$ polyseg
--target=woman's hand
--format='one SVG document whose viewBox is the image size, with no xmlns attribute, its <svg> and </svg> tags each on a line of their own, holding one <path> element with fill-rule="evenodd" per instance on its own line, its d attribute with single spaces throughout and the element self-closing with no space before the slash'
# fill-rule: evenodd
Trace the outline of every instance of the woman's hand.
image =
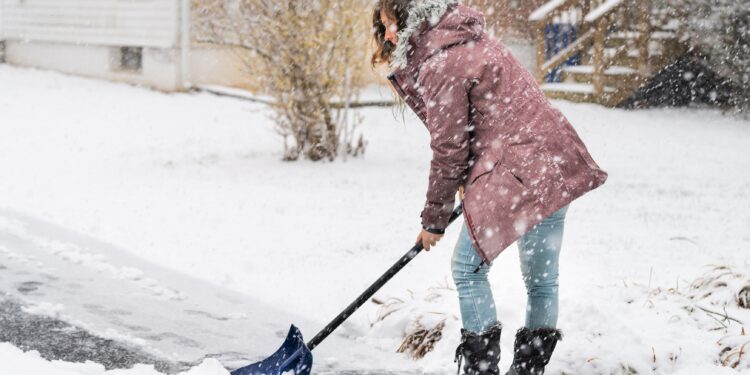
<svg viewBox="0 0 750 375">
<path fill-rule="evenodd" d="M 423 245 L 424 250 L 429 251 L 431 246 L 434 246 L 443 236 L 443 234 L 437 234 L 431 233 L 423 229 L 422 229 L 417 238 L 415 243 L 419 243 L 421 241 Z"/>
<path fill-rule="evenodd" d="M 435 234 L 422 229 L 419 234 L 415 242 L 415 243 L 419 243 L 421 240 L 425 251 L 429 251 L 431 246 L 434 246 L 443 236 L 443 234 Z M 463 200 L 464 198 L 464 189 L 463 185 L 459 187 L 458 191 L 460 199 Z"/>
</svg>

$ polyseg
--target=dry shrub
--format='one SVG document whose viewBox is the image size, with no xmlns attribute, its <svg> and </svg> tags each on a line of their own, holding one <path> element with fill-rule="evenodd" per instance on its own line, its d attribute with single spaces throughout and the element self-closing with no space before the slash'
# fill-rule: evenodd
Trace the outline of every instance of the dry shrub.
<svg viewBox="0 0 750 375">
<path fill-rule="evenodd" d="M 750 283 L 747 284 L 749 285 L 745 285 L 737 294 L 736 302 L 739 307 L 742 308 L 746 309 L 750 309 Z"/>
<path fill-rule="evenodd" d="M 435 287 L 431 287 L 419 294 L 407 289 L 408 297 L 391 297 L 385 300 L 371 300 L 379 306 L 372 321 L 371 326 L 380 325 L 403 329 L 403 340 L 397 349 L 398 353 L 407 353 L 412 359 L 420 359 L 433 350 L 436 344 L 441 340 L 443 331 L 449 322 L 458 321 L 458 317 L 450 313 L 457 298 L 455 289 L 451 287 L 447 281 Z"/>
<path fill-rule="evenodd" d="M 438 324 L 431 328 L 424 328 L 417 319 L 415 326 L 409 330 L 397 351 L 398 353 L 408 352 L 413 359 L 419 359 L 423 357 L 434 348 L 435 343 L 439 341 L 442 337 L 442 331 L 445 326 L 445 318 L 438 323 Z"/>
<path fill-rule="evenodd" d="M 750 368 L 750 352 L 750 337 L 746 336 L 743 328 L 739 335 L 728 335 L 719 340 L 718 343 L 722 348 L 719 354 L 721 365 L 737 369 L 740 368 Z"/>
<path fill-rule="evenodd" d="M 703 275 L 693 281 L 687 291 L 686 296 L 694 301 L 706 301 L 712 305 L 723 306 L 731 306 L 733 301 L 737 307 L 746 309 L 750 308 L 750 275 L 746 275 L 733 270 L 729 267 L 724 265 L 715 266 Z"/>
<path fill-rule="evenodd" d="M 728 333 L 716 341 L 720 348 L 718 355 L 719 361 L 723 366 L 739 369 L 750 369 L 750 338 L 745 333 L 744 324 L 748 323 L 741 317 L 748 315 L 742 311 L 750 308 L 750 275 L 735 271 L 727 265 L 715 266 L 691 284 L 686 296 L 695 302 L 695 306 L 721 325 L 716 328 L 725 332 L 729 332 L 735 323 L 741 325 L 739 334 Z M 703 301 L 720 308 L 707 308 L 696 303 Z"/>
<path fill-rule="evenodd" d="M 369 9 L 367 0 L 201 0 L 195 16 L 195 33 L 198 41 L 218 45 L 230 46 L 246 52 L 238 55 L 249 74 L 254 77 L 264 93 L 273 97 L 276 130 L 284 139 L 284 160 L 296 160 L 300 157 L 316 160 L 331 160 L 338 156 L 362 156 L 366 144 L 355 128 L 363 119 L 349 106 L 358 96 L 358 90 L 354 83 L 359 81 L 361 62 L 367 59 L 366 42 L 370 28 L 364 22 Z"/>
<path fill-rule="evenodd" d="M 375 319 L 370 325 L 371 327 L 387 318 L 391 314 L 401 309 L 404 303 L 404 300 L 399 298 L 391 297 L 385 301 L 381 301 L 375 298 L 372 299 L 372 302 L 379 305 L 376 315 Z"/>
</svg>

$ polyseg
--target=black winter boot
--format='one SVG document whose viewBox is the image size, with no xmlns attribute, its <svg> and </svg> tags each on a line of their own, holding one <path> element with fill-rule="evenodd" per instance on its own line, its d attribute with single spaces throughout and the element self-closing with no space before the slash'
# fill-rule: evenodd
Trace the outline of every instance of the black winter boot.
<svg viewBox="0 0 750 375">
<path fill-rule="evenodd" d="M 461 373 L 461 359 L 465 359 L 463 375 L 499 375 L 500 373 L 498 366 L 500 359 L 501 350 L 500 345 L 500 337 L 502 329 L 502 324 L 498 322 L 493 326 L 482 332 L 476 333 L 461 328 L 461 341 L 456 350 L 456 356 L 454 362 L 458 362 L 458 373 Z"/>
<path fill-rule="evenodd" d="M 549 361 L 558 341 L 562 339 L 562 333 L 559 329 L 548 327 L 544 327 L 531 330 L 523 326 L 517 331 L 514 346 L 514 356 L 512 364 L 506 375 L 540 375 L 544 374 L 544 369 Z"/>
</svg>

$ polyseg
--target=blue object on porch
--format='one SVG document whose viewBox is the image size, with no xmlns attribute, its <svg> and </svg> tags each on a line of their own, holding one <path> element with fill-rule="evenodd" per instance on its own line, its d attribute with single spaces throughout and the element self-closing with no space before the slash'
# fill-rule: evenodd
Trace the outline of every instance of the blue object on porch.
<svg viewBox="0 0 750 375">
<path fill-rule="evenodd" d="M 577 29 L 574 24 L 566 23 L 547 23 L 545 27 L 545 45 L 546 53 L 545 57 L 547 61 L 574 42 L 577 37 Z M 556 67 L 545 78 L 545 82 L 561 82 L 562 79 L 560 67 Z M 562 65 L 580 65 L 580 53 L 577 53 L 565 61 Z"/>
</svg>

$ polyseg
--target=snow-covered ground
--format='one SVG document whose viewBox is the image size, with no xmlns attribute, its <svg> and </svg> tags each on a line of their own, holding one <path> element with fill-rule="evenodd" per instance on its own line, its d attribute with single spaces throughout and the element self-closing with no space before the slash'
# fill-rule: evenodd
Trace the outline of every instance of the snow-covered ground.
<svg viewBox="0 0 750 375">
<path fill-rule="evenodd" d="M 267 356 L 280 344 L 291 322 L 310 338 L 411 246 L 418 231 L 430 156 L 427 132 L 415 116 L 407 113 L 405 125 L 394 118 L 390 109 L 364 109 L 363 131 L 369 143 L 365 157 L 332 163 L 281 162 L 281 143 L 262 105 L 205 94 L 165 94 L 135 87 L 0 65 L 0 290 L 24 302 L 30 312 L 51 315 L 175 361 L 198 363 L 208 355 L 229 368 Z M 739 288 L 750 279 L 750 123 L 707 110 L 669 109 L 632 112 L 558 101 L 556 105 L 567 115 L 609 178 L 605 185 L 573 203 L 568 213 L 561 259 L 560 326 L 565 335 L 548 367 L 547 374 L 733 374 L 750 369 L 750 362 L 743 358 L 742 370 L 719 366 L 719 340 L 743 343 L 742 324 L 707 313 L 699 307 L 722 312 L 721 299 L 688 298 L 689 284 L 716 265 L 727 265 L 738 274 L 725 288 Z M 458 307 L 448 265 L 459 227 L 454 224 L 435 250 L 421 255 L 376 295 L 380 301 L 398 298 L 405 302 L 388 305 L 394 312 L 386 316 L 383 306 L 367 304 L 315 350 L 315 373 L 453 373 L 453 352 L 459 336 Z M 490 275 L 504 331 L 502 369 L 510 364 L 513 332 L 523 324 L 525 296 L 515 245 L 497 259 Z M 418 316 L 426 326 L 445 319 L 443 338 L 421 361 L 396 352 L 406 327 Z M 0 343 L 0 373 L 11 365 L 64 368 L 71 373 L 103 373 L 97 365 L 56 364 Z M 726 314 L 750 327 L 750 311 L 728 305 Z M 193 372 L 216 374 L 218 363 L 210 359 Z M 367 93 L 373 97 L 391 95 L 384 87 Z M 142 366 L 131 373 L 156 373 Z"/>
</svg>

